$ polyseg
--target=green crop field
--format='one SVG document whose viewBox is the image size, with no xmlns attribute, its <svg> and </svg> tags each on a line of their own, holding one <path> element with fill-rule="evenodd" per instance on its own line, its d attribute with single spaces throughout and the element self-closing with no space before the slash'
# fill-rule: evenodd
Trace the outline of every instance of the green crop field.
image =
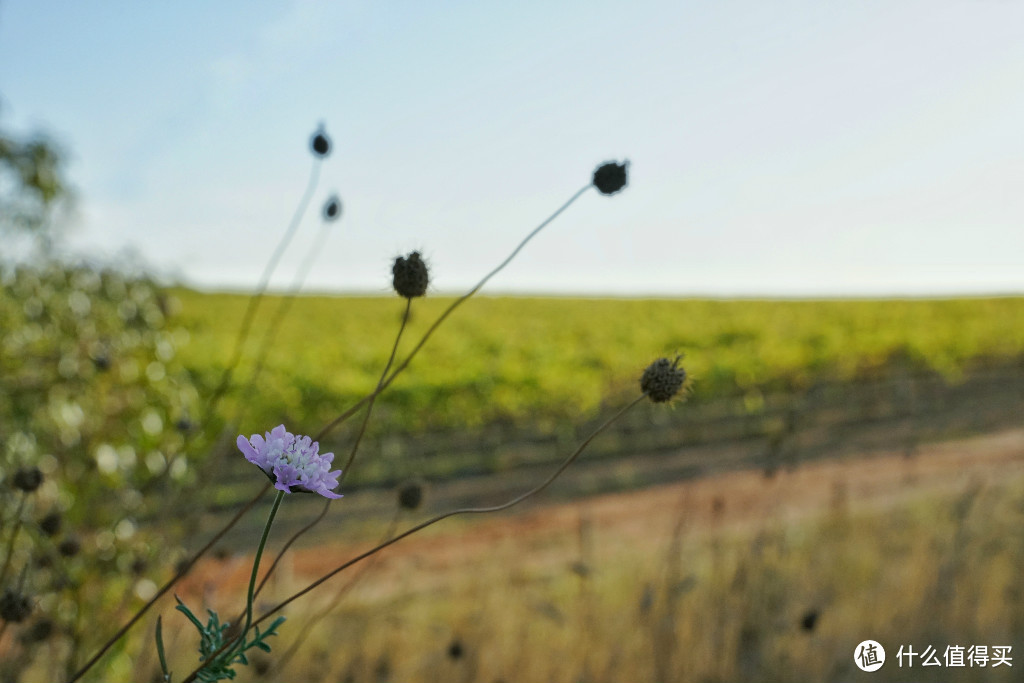
<svg viewBox="0 0 1024 683">
<path fill-rule="evenodd" d="M 891 362 L 939 371 L 954 381 L 973 364 L 1024 356 L 1024 298 L 784 301 L 476 297 L 467 301 L 439 329 L 410 366 L 379 400 L 372 429 L 466 428 L 496 421 L 548 423 L 590 413 L 604 402 L 615 403 L 635 394 L 642 369 L 657 356 L 682 353 L 691 378 L 690 401 L 707 401 L 721 396 L 805 387 L 818 380 L 843 380 L 882 370 Z M 294 299 L 281 317 L 282 298 L 269 296 L 262 301 L 228 400 L 222 406 L 225 416 L 254 431 L 283 420 L 311 432 L 375 387 L 399 328 L 404 302 L 396 298 L 311 296 Z M 232 352 L 248 296 L 179 290 L 173 292 L 180 305 L 177 320 L 190 334 L 181 357 L 207 387 L 215 385 Z M 452 299 L 439 296 L 416 300 L 397 355 L 401 360 Z M 253 379 L 260 347 L 267 349 L 263 370 Z"/>
</svg>

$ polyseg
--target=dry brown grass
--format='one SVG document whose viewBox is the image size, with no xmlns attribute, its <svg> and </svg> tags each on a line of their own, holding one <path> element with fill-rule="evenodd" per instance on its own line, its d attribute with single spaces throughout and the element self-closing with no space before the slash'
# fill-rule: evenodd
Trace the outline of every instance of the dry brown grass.
<svg viewBox="0 0 1024 683">
<path fill-rule="evenodd" d="M 750 470 L 630 493 L 601 496 L 580 503 L 542 506 L 473 523 L 457 522 L 409 539 L 381 555 L 368 572 L 354 569 L 291 608 L 272 655 L 241 671 L 239 680 L 337 681 L 718 681 L 857 680 L 852 649 L 869 637 L 888 646 L 890 661 L 874 680 L 923 680 L 921 667 L 898 669 L 895 656 L 899 644 L 934 645 L 1008 644 L 1021 653 L 1024 625 L 1024 430 L 922 448 L 913 459 L 894 453 L 865 459 L 815 463 L 770 477 Z M 206 562 L 179 590 L 223 610 L 238 603 L 248 568 L 246 557 Z M 363 548 L 339 542 L 336 546 L 299 550 L 270 589 L 278 595 L 315 577 Z M 1013 680 L 1015 669 L 930 669 L 946 681 Z M 194 663 L 187 637 L 168 628 L 175 618 L 167 614 L 168 650 L 179 653 L 171 668 L 183 672 Z M 136 658 L 133 676 L 144 680 L 154 668 L 151 655 Z M 327 615 L 311 621 L 339 590 L 345 594 Z M 811 612 L 818 614 L 812 630 L 802 624 Z"/>
</svg>

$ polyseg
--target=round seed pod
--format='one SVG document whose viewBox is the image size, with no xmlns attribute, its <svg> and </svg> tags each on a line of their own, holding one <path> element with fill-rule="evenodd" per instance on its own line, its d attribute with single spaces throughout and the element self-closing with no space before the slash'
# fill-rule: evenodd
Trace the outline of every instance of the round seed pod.
<svg viewBox="0 0 1024 683">
<path fill-rule="evenodd" d="M 53 621 L 44 617 L 36 621 L 21 634 L 21 640 L 28 644 L 32 644 L 46 641 L 55 633 L 56 627 Z"/>
<path fill-rule="evenodd" d="M 54 510 L 43 517 L 39 522 L 39 527 L 47 537 L 54 537 L 60 532 L 62 525 L 62 515 Z"/>
<path fill-rule="evenodd" d="M 327 136 L 323 126 L 320 126 L 317 131 L 313 136 L 310 143 L 311 149 L 315 155 L 322 158 L 327 156 L 330 152 L 331 148 L 331 144 L 330 140 Z"/>
<path fill-rule="evenodd" d="M 332 195 L 323 206 L 322 214 L 324 221 L 331 221 L 336 220 L 341 216 L 342 208 L 341 202 L 337 195 Z"/>
<path fill-rule="evenodd" d="M 804 631 L 813 632 L 817 624 L 820 614 L 818 610 L 813 609 L 806 612 L 801 619 L 801 626 Z"/>
<path fill-rule="evenodd" d="M 392 268 L 393 278 L 393 286 L 396 292 L 401 296 L 408 299 L 423 296 L 426 292 L 429 281 L 429 276 L 427 266 L 418 251 L 413 251 L 406 257 L 396 257 Z"/>
<path fill-rule="evenodd" d="M 609 195 L 613 194 L 623 189 L 627 184 L 627 170 L 628 162 L 624 162 L 620 164 L 615 162 L 606 162 L 600 166 L 594 171 L 593 178 L 593 184 L 602 194 Z"/>
<path fill-rule="evenodd" d="M 640 380 L 641 390 L 649 397 L 652 402 L 659 403 L 668 401 L 676 395 L 682 387 L 686 377 L 686 371 L 678 365 L 681 357 L 677 356 L 673 361 L 666 358 L 659 358 L 646 368 Z"/>
<path fill-rule="evenodd" d="M 18 623 L 23 621 L 28 618 L 32 611 L 32 602 L 28 597 L 11 589 L 6 589 L 0 598 L 0 619 L 13 623 Z"/>
<path fill-rule="evenodd" d="M 37 467 L 28 467 L 17 470 L 12 478 L 12 483 L 14 487 L 27 493 L 34 492 L 41 484 L 43 480 L 42 472 Z"/>
<path fill-rule="evenodd" d="M 63 540 L 58 546 L 58 552 L 65 557 L 73 557 L 79 553 L 81 549 L 81 545 L 79 541 L 73 537 Z"/>
<path fill-rule="evenodd" d="M 422 503 L 423 499 L 423 486 L 418 482 L 409 482 L 402 485 L 398 492 L 398 504 L 400 508 L 412 511 L 418 509 Z"/>
<path fill-rule="evenodd" d="M 137 557 L 131 562 L 130 569 L 131 573 L 136 576 L 140 576 L 145 573 L 148 568 L 148 563 L 145 558 Z"/>
</svg>

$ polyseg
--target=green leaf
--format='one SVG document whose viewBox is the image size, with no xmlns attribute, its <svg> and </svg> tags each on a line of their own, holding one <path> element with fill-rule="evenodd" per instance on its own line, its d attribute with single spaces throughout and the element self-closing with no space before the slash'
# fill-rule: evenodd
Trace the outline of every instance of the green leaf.
<svg viewBox="0 0 1024 683">
<path fill-rule="evenodd" d="M 205 633 L 205 627 L 176 594 L 175 598 L 178 603 L 176 609 L 182 612 L 196 627 L 201 633 Z"/>
<path fill-rule="evenodd" d="M 161 668 L 164 683 L 169 683 L 171 679 L 171 673 L 169 672 L 166 660 L 164 644 L 162 638 L 162 617 L 158 616 L 157 620 L 155 637 L 158 656 Z"/>
</svg>

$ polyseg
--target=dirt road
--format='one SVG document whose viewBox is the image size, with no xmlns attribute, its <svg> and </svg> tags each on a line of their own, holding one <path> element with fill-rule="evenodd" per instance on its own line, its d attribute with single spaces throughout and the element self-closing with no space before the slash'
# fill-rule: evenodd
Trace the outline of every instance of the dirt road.
<svg viewBox="0 0 1024 683">
<path fill-rule="evenodd" d="M 517 510 L 475 517 L 471 520 L 448 519 L 385 550 L 360 582 L 360 596 L 389 595 L 398 586 L 411 590 L 409 577 L 416 576 L 416 590 L 444 584 L 448 571 L 463 571 L 480 559 L 499 551 L 529 558 L 531 566 L 569 561 L 584 535 L 598 536 L 602 545 L 628 542 L 637 547 L 662 547 L 678 525 L 684 524 L 690 535 L 760 524 L 768 518 L 786 523 L 821 514 L 838 504 L 852 509 L 886 506 L 918 496 L 962 490 L 968 486 L 991 486 L 1024 478 L 1024 429 L 1014 429 L 971 438 L 921 446 L 912 457 L 899 452 L 876 452 L 869 456 L 807 463 L 792 471 L 783 469 L 768 477 L 762 470 L 731 471 L 691 480 L 622 493 L 600 495 L 568 503 L 532 502 Z M 296 549 L 283 564 L 277 580 L 282 588 L 302 584 L 325 573 L 371 546 L 373 542 L 349 543 L 342 538 L 326 543 L 321 535 L 319 546 Z M 246 555 L 203 561 L 178 589 L 183 594 L 226 595 L 245 585 L 252 564 Z M 382 536 L 389 528 L 405 529 L 422 519 L 409 516 L 392 526 L 382 522 L 379 532 Z M 360 564 L 327 584 L 337 586 L 347 583 Z M 573 477 L 571 468 L 564 476 Z"/>
</svg>

